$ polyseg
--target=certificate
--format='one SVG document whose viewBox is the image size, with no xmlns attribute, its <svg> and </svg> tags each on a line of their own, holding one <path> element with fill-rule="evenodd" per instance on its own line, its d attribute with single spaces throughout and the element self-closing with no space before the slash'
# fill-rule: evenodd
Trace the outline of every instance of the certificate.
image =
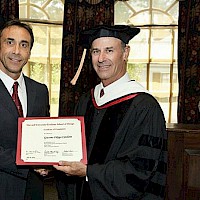
<svg viewBox="0 0 200 200">
<path fill-rule="evenodd" d="M 74 117 L 36 117 L 18 118 L 18 137 L 17 142 L 16 165 L 52 165 L 57 164 L 60 160 L 69 161 L 80 161 L 86 164 L 87 163 L 86 148 L 85 132 L 84 119 L 82 116 L 78 116 Z"/>
</svg>

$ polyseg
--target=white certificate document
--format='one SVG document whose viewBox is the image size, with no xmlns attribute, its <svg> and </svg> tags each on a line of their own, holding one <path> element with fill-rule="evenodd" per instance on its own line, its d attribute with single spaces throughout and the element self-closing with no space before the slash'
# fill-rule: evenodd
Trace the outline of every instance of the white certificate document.
<svg viewBox="0 0 200 200">
<path fill-rule="evenodd" d="M 29 164 L 40 165 L 51 165 L 57 163 L 61 160 L 70 161 L 81 161 L 86 163 L 86 151 L 85 138 L 84 121 L 83 117 L 64 117 L 52 118 L 19 118 L 18 133 L 18 143 L 17 148 L 16 163 L 19 165 L 25 165 Z"/>
</svg>

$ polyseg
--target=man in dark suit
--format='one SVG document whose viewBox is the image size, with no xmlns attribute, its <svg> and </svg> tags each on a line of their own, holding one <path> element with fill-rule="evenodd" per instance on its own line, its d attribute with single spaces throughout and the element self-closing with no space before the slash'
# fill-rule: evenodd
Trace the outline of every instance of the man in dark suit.
<svg viewBox="0 0 200 200">
<path fill-rule="evenodd" d="M 22 200 L 26 199 L 35 200 L 43 200 L 43 187 L 42 176 L 36 173 L 32 167 L 32 169 L 26 166 L 17 166 L 15 162 L 17 137 L 18 131 L 18 120 L 19 114 L 16 106 L 12 98 L 13 88 L 14 82 L 18 81 L 18 94 L 22 107 L 23 113 L 23 117 L 45 117 L 49 116 L 49 97 L 46 85 L 37 82 L 27 77 L 22 73 L 22 69 L 30 57 L 32 48 L 34 41 L 34 36 L 31 27 L 26 24 L 21 22 L 18 20 L 13 20 L 4 24 L 0 31 L 0 200 Z"/>
</svg>

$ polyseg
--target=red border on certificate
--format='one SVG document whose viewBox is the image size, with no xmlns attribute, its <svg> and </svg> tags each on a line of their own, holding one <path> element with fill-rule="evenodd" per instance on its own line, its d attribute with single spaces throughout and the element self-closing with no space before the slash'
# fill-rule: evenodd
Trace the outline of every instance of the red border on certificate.
<svg viewBox="0 0 200 200">
<path fill-rule="evenodd" d="M 87 156 L 86 143 L 85 130 L 84 117 L 82 116 L 70 116 L 68 117 L 34 117 L 18 118 L 18 132 L 17 145 L 16 160 L 16 164 L 19 165 L 41 165 L 39 166 L 46 165 L 57 165 L 59 161 L 57 162 L 23 162 L 25 161 L 21 158 L 22 138 L 22 123 L 27 120 L 48 119 L 76 119 L 80 120 L 81 124 L 82 145 L 82 153 L 83 157 L 80 161 L 85 164 L 87 164 Z"/>
</svg>

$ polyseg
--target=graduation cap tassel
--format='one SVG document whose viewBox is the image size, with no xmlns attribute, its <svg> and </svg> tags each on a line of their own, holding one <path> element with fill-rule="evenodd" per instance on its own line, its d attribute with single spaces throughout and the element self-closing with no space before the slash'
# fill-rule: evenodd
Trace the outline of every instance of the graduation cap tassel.
<svg viewBox="0 0 200 200">
<path fill-rule="evenodd" d="M 84 49 L 81 59 L 79 66 L 76 73 L 74 77 L 71 81 L 70 83 L 73 85 L 75 85 L 78 78 L 82 69 L 84 61 L 86 54 L 87 49 Z"/>
</svg>

